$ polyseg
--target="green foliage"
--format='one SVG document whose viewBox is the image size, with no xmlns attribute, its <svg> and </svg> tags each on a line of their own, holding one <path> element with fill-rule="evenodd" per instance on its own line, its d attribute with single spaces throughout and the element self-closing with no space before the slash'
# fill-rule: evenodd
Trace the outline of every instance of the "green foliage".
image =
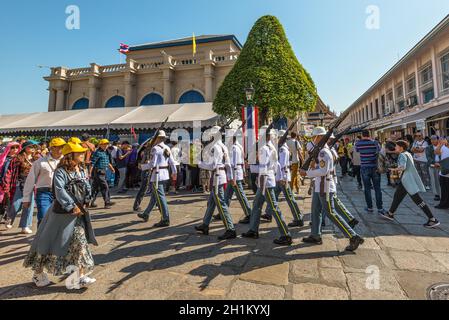
<svg viewBox="0 0 449 320">
<path fill-rule="evenodd" d="M 265 122 L 268 117 L 284 117 L 295 118 L 298 111 L 311 111 L 315 108 L 317 101 L 317 93 L 315 85 L 310 75 L 298 61 L 289 43 L 282 25 L 275 16 L 264 16 L 257 21 L 250 32 L 238 60 L 218 91 L 215 99 L 213 108 L 215 112 L 226 117 L 235 117 L 245 99 L 244 89 L 252 82 L 256 91 L 254 99 L 255 103 L 260 109 L 261 121 Z"/>
</svg>

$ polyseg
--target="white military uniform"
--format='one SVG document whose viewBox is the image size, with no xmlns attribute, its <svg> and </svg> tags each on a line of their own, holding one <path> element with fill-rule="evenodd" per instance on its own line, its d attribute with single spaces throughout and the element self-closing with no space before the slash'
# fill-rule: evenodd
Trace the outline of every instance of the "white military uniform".
<svg viewBox="0 0 449 320">
<path fill-rule="evenodd" d="M 198 165 L 201 169 L 212 171 L 216 170 L 215 174 L 216 176 L 213 180 L 213 185 L 223 185 L 227 183 L 226 165 L 229 163 L 229 154 L 227 148 L 220 140 L 213 145 L 211 149 L 211 154 L 209 158 L 208 156 L 207 162 L 200 161 Z"/>
<path fill-rule="evenodd" d="M 153 170 L 151 178 L 151 182 L 155 182 L 157 180 L 157 176 L 159 176 L 158 181 L 166 181 L 170 179 L 169 172 L 168 168 L 171 167 L 172 174 L 177 174 L 177 171 L 174 159 L 169 147 L 165 143 L 161 142 L 161 143 L 153 147 L 151 151 L 151 157 L 149 165 L 150 170 Z"/>
<path fill-rule="evenodd" d="M 276 187 L 276 179 L 275 177 L 278 160 L 276 149 L 270 140 L 266 145 L 261 148 L 259 152 L 259 163 L 258 167 L 259 171 L 259 187 L 263 187 L 260 184 L 260 177 L 265 175 L 266 179 L 266 188 L 272 188 Z"/>
<path fill-rule="evenodd" d="M 321 183 L 324 182 L 324 192 L 327 194 L 336 192 L 336 186 L 335 181 L 333 177 L 334 167 L 334 163 L 333 156 L 332 152 L 326 144 L 325 146 L 320 152 L 318 158 L 318 168 L 311 170 L 307 170 L 307 176 L 314 178 L 315 188 L 315 192 L 321 193 Z"/>
<path fill-rule="evenodd" d="M 280 178 L 282 178 L 278 181 L 284 181 L 289 182 L 291 181 L 290 160 L 290 152 L 288 147 L 286 144 L 282 145 L 279 151 L 279 161 L 281 173 Z"/>
<path fill-rule="evenodd" d="M 241 145 L 237 143 L 236 143 L 232 145 L 231 152 L 230 162 L 231 170 L 231 179 L 233 179 L 237 181 L 241 181 L 244 180 L 244 166 L 243 149 Z"/>
</svg>

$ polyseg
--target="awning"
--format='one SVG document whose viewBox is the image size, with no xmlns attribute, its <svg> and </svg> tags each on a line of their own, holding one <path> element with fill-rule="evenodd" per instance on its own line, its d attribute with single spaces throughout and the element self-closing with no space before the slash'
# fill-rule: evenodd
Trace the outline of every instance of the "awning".
<svg viewBox="0 0 449 320">
<path fill-rule="evenodd" d="M 449 103 L 429 108 L 416 113 L 405 117 L 401 119 L 397 119 L 387 124 L 387 126 L 379 126 L 376 130 L 387 130 L 396 128 L 400 128 L 409 124 L 414 123 L 421 120 L 426 120 L 430 118 L 449 111 Z"/>
<path fill-rule="evenodd" d="M 136 129 L 156 129 L 169 116 L 169 120 L 165 128 L 171 129 L 176 128 L 193 128 L 193 121 L 201 121 L 201 127 L 208 127 L 216 124 L 221 117 L 212 110 L 212 103 L 193 103 L 191 104 L 180 104 L 136 107 L 126 108 L 92 109 L 50 112 L 4 115 L 0 115 L 0 134 L 10 134 L 24 132 L 31 132 L 74 131 L 103 130 L 108 129 L 112 130 L 129 129 L 133 127 Z"/>
</svg>

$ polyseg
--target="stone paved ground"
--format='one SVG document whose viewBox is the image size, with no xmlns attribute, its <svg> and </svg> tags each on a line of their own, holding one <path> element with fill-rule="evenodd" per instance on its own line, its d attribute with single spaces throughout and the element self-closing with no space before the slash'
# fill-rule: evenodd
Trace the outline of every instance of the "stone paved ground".
<svg viewBox="0 0 449 320">
<path fill-rule="evenodd" d="M 348 242 L 338 234 L 334 235 L 332 228 L 326 229 L 323 246 L 309 246 L 301 243 L 300 239 L 308 234 L 309 228 L 293 229 L 294 245 L 288 248 L 278 248 L 271 243 L 277 235 L 276 223 L 262 225 L 260 240 L 255 241 L 239 238 L 230 242 L 218 243 L 216 237 L 223 232 L 222 223 L 213 223 L 211 235 L 206 237 L 195 234 L 192 227 L 200 222 L 206 206 L 206 196 L 201 194 L 173 196 L 169 198 L 173 226 L 162 231 L 150 228 L 158 219 L 158 212 L 154 211 L 148 224 L 143 223 L 130 211 L 132 198 L 116 198 L 118 205 L 112 210 L 107 211 L 101 210 L 93 211 L 94 224 L 100 245 L 93 249 L 97 265 L 94 274 L 98 282 L 86 291 L 73 292 L 66 289 L 62 278 L 52 278 L 53 285 L 44 289 L 36 289 L 30 281 L 32 273 L 21 266 L 32 239 L 18 234 L 16 229 L 7 232 L 1 225 L 0 244 L 0 299 L 251 299 L 425 299 L 427 288 L 436 283 L 449 282 L 449 211 L 435 211 L 442 224 L 438 230 L 426 230 L 421 226 L 426 220 L 409 199 L 401 207 L 397 214 L 397 223 L 391 223 L 380 220 L 375 214 L 370 215 L 363 213 L 364 203 L 363 193 L 357 189 L 351 178 L 346 178 L 340 187 L 340 198 L 361 221 L 356 230 L 366 238 L 365 244 L 354 255 L 343 252 Z M 378 267 L 380 278 L 379 288 L 373 290 L 369 276 L 366 269 L 375 271 Z M 310 212 L 311 199 L 307 197 L 298 201 L 303 212 Z M 390 205 L 394 190 L 385 186 L 383 190 L 385 204 Z M 235 200 L 231 209 L 235 222 L 242 214 Z M 280 207 L 289 222 L 292 218 L 284 201 Z M 240 224 L 237 228 L 239 235 L 247 229 Z M 424 196 L 433 205 L 431 193 Z M 307 192 L 304 186 L 301 194 Z"/>
</svg>

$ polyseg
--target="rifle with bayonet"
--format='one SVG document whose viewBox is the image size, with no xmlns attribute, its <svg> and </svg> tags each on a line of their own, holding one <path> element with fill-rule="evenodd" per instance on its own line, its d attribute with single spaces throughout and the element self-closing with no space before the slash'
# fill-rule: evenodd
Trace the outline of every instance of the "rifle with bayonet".
<svg viewBox="0 0 449 320">
<path fill-rule="evenodd" d="M 279 139 L 278 144 L 279 149 L 286 141 L 288 136 L 288 133 L 293 130 L 294 126 L 296 125 L 299 120 L 299 117 L 295 119 L 290 126 L 286 131 L 283 136 Z"/>
</svg>

